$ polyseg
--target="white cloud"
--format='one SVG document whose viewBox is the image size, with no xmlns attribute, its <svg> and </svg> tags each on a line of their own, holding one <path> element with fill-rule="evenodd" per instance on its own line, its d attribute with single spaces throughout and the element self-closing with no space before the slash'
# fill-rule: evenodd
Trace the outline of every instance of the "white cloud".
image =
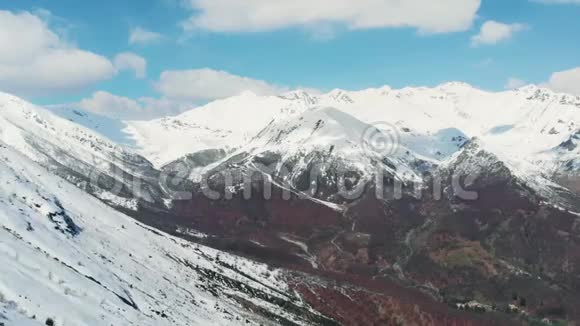
<svg viewBox="0 0 580 326">
<path fill-rule="evenodd" d="M 160 99 L 147 97 L 143 97 L 136 99 L 132 99 L 127 97 L 119 96 L 103 91 L 96 91 L 91 97 L 84 99 L 77 103 L 60 106 L 73 107 L 75 106 L 87 111 L 97 114 L 118 119 L 147 119 L 154 118 L 181 113 L 194 107 L 194 104 L 162 98 Z"/>
<path fill-rule="evenodd" d="M 118 116 L 142 113 L 143 109 L 141 105 L 136 101 L 129 98 L 117 96 L 107 92 L 101 91 L 97 91 L 89 98 L 79 101 L 78 106 L 83 109 L 98 114 L 108 116 Z"/>
<path fill-rule="evenodd" d="M 510 90 L 517 89 L 526 85 L 527 85 L 527 82 L 521 79 L 512 77 L 508 79 L 504 87 L 505 89 Z"/>
<path fill-rule="evenodd" d="M 461 31 L 470 28 L 481 4 L 481 0 L 355 0 L 291 0 L 185 0 L 194 12 L 193 16 L 181 24 L 185 30 L 201 29 L 216 32 L 253 32 L 266 31 L 298 26 L 303 27 L 327 26 L 327 24 L 338 24 L 351 29 L 394 28 L 404 27 L 415 28 L 424 33 L 441 33 Z"/>
<path fill-rule="evenodd" d="M 103 80 L 110 78 L 115 74 L 115 69 L 112 63 L 107 58 L 91 52 L 80 49 L 64 40 L 55 32 L 51 30 L 42 18 L 29 12 L 15 13 L 8 11 L 0 11 L 0 90 L 16 93 L 20 95 L 36 95 L 78 88 Z"/>
<path fill-rule="evenodd" d="M 260 95 L 278 94 L 287 90 L 287 88 L 270 84 L 265 81 L 234 75 L 227 72 L 209 69 L 204 69 L 175 71 L 164 71 L 155 85 L 156 89 L 166 97 L 171 98 L 197 100 L 210 100 L 224 98 L 240 94 L 245 91 L 250 91 Z"/>
<path fill-rule="evenodd" d="M 163 35 L 159 33 L 150 31 L 145 29 L 141 27 L 135 27 L 130 30 L 129 37 L 129 44 L 149 44 L 161 41 L 163 39 Z"/>
<path fill-rule="evenodd" d="M 553 73 L 548 81 L 541 86 L 543 86 L 559 92 L 563 92 L 580 96 L 580 67 L 572 69 Z"/>
<path fill-rule="evenodd" d="M 132 98 L 115 95 L 104 91 L 99 91 L 77 103 L 58 105 L 60 107 L 78 107 L 89 112 L 117 119 L 132 120 L 138 120 L 156 118 L 171 115 L 175 115 L 191 109 L 200 101 L 213 100 L 237 95 L 245 91 L 250 91 L 259 95 L 272 95 L 287 92 L 289 88 L 274 85 L 267 82 L 235 75 L 222 71 L 206 69 L 175 71 L 165 71 L 161 74 L 159 80 L 153 85 L 162 94 L 160 98 L 146 97 Z M 319 93 L 317 89 L 304 89 L 313 93 Z"/>
<path fill-rule="evenodd" d="M 134 70 L 136 78 L 145 78 L 146 74 L 146 70 L 147 64 L 146 60 L 142 57 L 134 53 L 129 52 L 125 52 L 117 55 L 114 60 L 114 64 L 116 69 L 120 71 L 125 70 Z"/>
<path fill-rule="evenodd" d="M 472 46 L 475 46 L 496 44 L 503 41 L 509 40 L 515 33 L 528 29 L 527 25 L 518 23 L 511 24 L 507 24 L 494 21 L 486 21 L 481 27 L 479 34 L 472 37 Z"/>
</svg>

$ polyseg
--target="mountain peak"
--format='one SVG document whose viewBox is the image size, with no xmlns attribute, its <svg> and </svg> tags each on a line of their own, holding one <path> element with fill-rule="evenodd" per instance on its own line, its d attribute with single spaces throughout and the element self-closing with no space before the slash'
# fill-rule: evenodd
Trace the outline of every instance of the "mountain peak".
<svg viewBox="0 0 580 326">
<path fill-rule="evenodd" d="M 354 103 L 354 101 L 351 96 L 350 92 L 340 89 L 335 89 L 330 92 L 326 94 L 327 97 L 339 103 Z"/>
<path fill-rule="evenodd" d="M 318 96 L 312 94 L 305 90 L 299 89 L 281 94 L 279 97 L 287 100 L 298 101 L 304 101 L 305 104 L 312 105 L 317 104 L 319 100 Z"/>
</svg>

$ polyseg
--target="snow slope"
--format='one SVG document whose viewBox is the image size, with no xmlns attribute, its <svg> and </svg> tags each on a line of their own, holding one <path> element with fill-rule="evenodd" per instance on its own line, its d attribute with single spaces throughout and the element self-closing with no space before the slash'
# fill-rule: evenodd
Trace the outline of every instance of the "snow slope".
<svg viewBox="0 0 580 326">
<path fill-rule="evenodd" d="M 99 134 L 80 125 L 58 116 L 47 110 L 31 104 L 19 98 L 0 92 L 0 139 L 14 147 L 36 162 L 45 163 L 51 153 L 44 153 L 45 148 L 38 148 L 34 145 L 48 145 L 63 150 L 71 156 L 88 163 L 104 163 L 119 158 L 134 156 L 132 152 Z M 34 142 L 43 142 L 42 144 L 38 144 Z"/>
<path fill-rule="evenodd" d="M 123 120 L 104 116 L 80 109 L 63 106 L 50 106 L 45 108 L 58 116 L 84 127 L 104 136 L 117 144 L 129 147 L 135 146 L 135 144 L 128 134 L 123 131 L 127 125 Z"/>
<path fill-rule="evenodd" d="M 52 175 L 5 143 L 0 142 L 0 270 L 0 323 L 8 325 L 28 325 L 43 324 L 50 319 L 57 325 L 237 325 L 277 324 L 276 318 L 286 319 L 297 324 L 309 324 L 307 318 L 311 312 L 294 294 L 286 294 L 287 287 L 281 279 L 281 271 L 269 270 L 266 266 L 178 239 L 149 228 L 114 210 L 60 178 Z M 272 313 L 267 319 L 243 307 L 242 303 L 251 304 Z M 283 305 L 294 306 L 293 313 L 284 311 Z"/>
</svg>

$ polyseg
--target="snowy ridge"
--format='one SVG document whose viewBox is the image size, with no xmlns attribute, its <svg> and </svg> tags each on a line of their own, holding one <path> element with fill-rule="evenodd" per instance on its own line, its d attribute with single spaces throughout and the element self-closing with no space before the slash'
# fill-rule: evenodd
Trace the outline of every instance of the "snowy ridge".
<svg viewBox="0 0 580 326">
<path fill-rule="evenodd" d="M 293 294 L 289 294 L 279 272 L 253 262 L 175 238 L 149 228 L 114 210 L 60 178 L 47 174 L 45 170 L 4 143 L 0 143 L 0 216 L 0 323 L 24 325 L 51 320 L 57 325 L 217 325 L 274 324 L 271 320 L 245 309 L 240 302 L 250 302 L 281 318 L 300 324 L 309 324 L 305 319 L 310 312 Z M 294 315 L 275 305 L 270 297 L 295 306 L 301 313 Z"/>
<path fill-rule="evenodd" d="M 580 130 L 580 97 L 558 93 L 534 86 L 527 86 L 517 90 L 501 92 L 485 92 L 464 83 L 453 82 L 430 88 L 405 88 L 397 90 L 386 87 L 356 91 L 335 90 L 320 95 L 299 91 L 279 96 L 257 96 L 249 93 L 223 100 L 217 101 L 175 117 L 145 122 L 128 122 L 130 127 L 126 130 L 135 138 L 142 154 L 149 158 L 158 166 L 202 149 L 215 148 L 239 149 L 247 144 L 270 123 L 287 119 L 298 119 L 303 115 L 312 115 L 313 110 L 330 107 L 359 121 L 372 125 L 378 122 L 386 122 L 397 127 L 402 146 L 416 156 L 429 161 L 443 162 L 456 152 L 465 140 L 476 137 L 485 142 L 487 148 L 502 157 L 508 157 L 522 169 L 529 168 L 550 173 L 572 160 L 579 150 L 568 152 L 570 158 L 562 162 L 559 158 L 558 146 L 570 139 L 572 135 Z M 359 141 L 360 135 L 350 137 L 350 141 Z M 303 145 L 297 142 L 295 146 Z"/>
<path fill-rule="evenodd" d="M 35 161 L 42 163 L 45 159 L 43 154 L 29 142 L 31 138 L 35 140 L 40 139 L 64 150 L 69 153 L 86 162 L 92 162 L 96 160 L 109 161 L 116 157 L 130 156 L 135 154 L 89 129 L 57 116 L 51 112 L 8 94 L 0 93 L 0 135 L 1 139 L 25 154 Z"/>
<path fill-rule="evenodd" d="M 296 114 L 301 112 L 310 105 L 308 101 L 293 96 L 288 98 L 273 96 L 261 97 L 247 91 L 239 96 L 213 102 L 203 107 L 193 109 L 175 117 L 168 117 L 151 121 L 130 121 L 125 131 L 130 134 L 141 149 L 141 153 L 159 167 L 178 159 L 184 155 L 207 149 L 212 149 L 216 148 L 230 150 L 237 148 L 249 140 L 275 116 Z"/>
<path fill-rule="evenodd" d="M 155 184 L 155 179 L 156 172 L 150 162 L 133 151 L 113 142 L 100 134 L 76 123 L 60 117 L 49 111 L 7 94 L 0 93 L 0 140 L 10 145 L 29 158 L 54 173 L 98 196 L 107 196 L 106 189 L 100 189 L 103 184 L 123 184 L 123 197 L 131 199 L 137 198 L 152 202 L 161 197 L 160 191 Z M 143 186 L 139 188 L 133 187 L 132 180 L 138 180 Z"/>
</svg>

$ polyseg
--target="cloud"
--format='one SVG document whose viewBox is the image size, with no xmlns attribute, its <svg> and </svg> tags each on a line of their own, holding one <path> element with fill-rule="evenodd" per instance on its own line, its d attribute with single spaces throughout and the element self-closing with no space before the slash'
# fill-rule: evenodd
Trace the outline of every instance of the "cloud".
<svg viewBox="0 0 580 326">
<path fill-rule="evenodd" d="M 580 95 L 580 67 L 572 69 L 553 73 L 549 79 L 546 83 L 542 84 L 543 87 L 546 87 L 558 92 L 562 92 L 576 95 Z"/>
<path fill-rule="evenodd" d="M 513 77 L 508 79 L 504 87 L 505 89 L 510 90 L 517 89 L 526 85 L 527 85 L 527 82 L 523 80 L 516 78 Z"/>
<path fill-rule="evenodd" d="M 234 75 L 227 72 L 205 68 L 201 69 L 176 71 L 165 71 L 161 73 L 159 80 L 154 83 L 154 87 L 162 96 L 158 98 L 148 97 L 131 98 L 117 95 L 104 91 L 97 91 L 90 96 L 76 103 L 53 105 L 53 107 L 62 107 L 66 108 L 77 107 L 90 112 L 115 119 L 132 120 L 143 120 L 178 114 L 191 109 L 196 106 L 199 102 L 224 98 L 237 95 L 245 91 L 250 91 L 258 95 L 273 95 L 287 92 L 289 88 L 271 84 L 265 81 Z M 301 88 L 317 95 L 320 91 L 315 89 Z"/>
<path fill-rule="evenodd" d="M 508 40 L 513 37 L 513 35 L 528 28 L 528 26 L 524 24 L 517 23 L 511 24 L 506 24 L 494 21 L 486 21 L 481 27 L 479 34 L 473 36 L 471 40 L 474 47 L 485 45 L 489 45 L 496 44 L 500 42 Z"/>
<path fill-rule="evenodd" d="M 227 72 L 209 69 L 203 69 L 174 71 L 163 71 L 159 80 L 155 84 L 155 88 L 167 98 L 197 100 L 213 100 L 237 95 L 245 91 L 250 91 L 260 95 L 265 95 L 278 94 L 287 91 L 287 88 L 270 84 L 265 81 L 234 75 Z"/>
<path fill-rule="evenodd" d="M 150 31 L 145 29 L 141 27 L 135 27 L 130 30 L 129 37 L 129 41 L 128 39 L 129 44 L 150 44 L 158 42 L 163 39 L 163 35 L 159 33 Z"/>
<path fill-rule="evenodd" d="M 328 26 L 328 24 L 337 24 L 350 29 L 398 28 L 404 27 L 415 28 L 424 33 L 442 33 L 462 31 L 470 28 L 481 5 L 481 0 L 367 0 L 294 0 L 290 1 L 282 0 L 185 0 L 194 14 L 181 25 L 186 30 L 194 30 L 198 29 L 216 32 L 255 32 L 268 31 L 292 27 Z"/>
<path fill-rule="evenodd" d="M 104 91 L 96 91 L 91 97 L 84 99 L 77 103 L 58 106 L 71 107 L 78 107 L 84 110 L 97 114 L 113 118 L 129 120 L 136 119 L 148 119 L 178 114 L 194 107 L 191 103 L 172 100 L 164 98 L 157 98 L 143 97 L 136 99 L 115 95 Z"/>
<path fill-rule="evenodd" d="M 134 70 L 136 78 L 145 78 L 146 74 L 147 63 L 144 58 L 134 53 L 129 52 L 125 52 L 117 55 L 114 60 L 114 64 L 115 68 L 119 71 L 128 70 Z"/>
<path fill-rule="evenodd" d="M 101 91 L 97 91 L 89 98 L 79 101 L 78 106 L 83 109 L 101 115 L 118 117 L 124 115 L 129 115 L 142 113 L 143 109 L 141 105 L 136 101 L 129 98 L 117 96 L 107 92 Z"/>
<path fill-rule="evenodd" d="M 103 80 L 111 78 L 115 73 L 115 68 L 109 59 L 100 55 L 80 49 L 64 40 L 55 32 L 49 28 L 45 20 L 38 16 L 29 12 L 13 13 L 9 11 L 0 11 L 0 90 L 27 96 L 46 94 L 51 92 L 75 89 Z"/>
</svg>

